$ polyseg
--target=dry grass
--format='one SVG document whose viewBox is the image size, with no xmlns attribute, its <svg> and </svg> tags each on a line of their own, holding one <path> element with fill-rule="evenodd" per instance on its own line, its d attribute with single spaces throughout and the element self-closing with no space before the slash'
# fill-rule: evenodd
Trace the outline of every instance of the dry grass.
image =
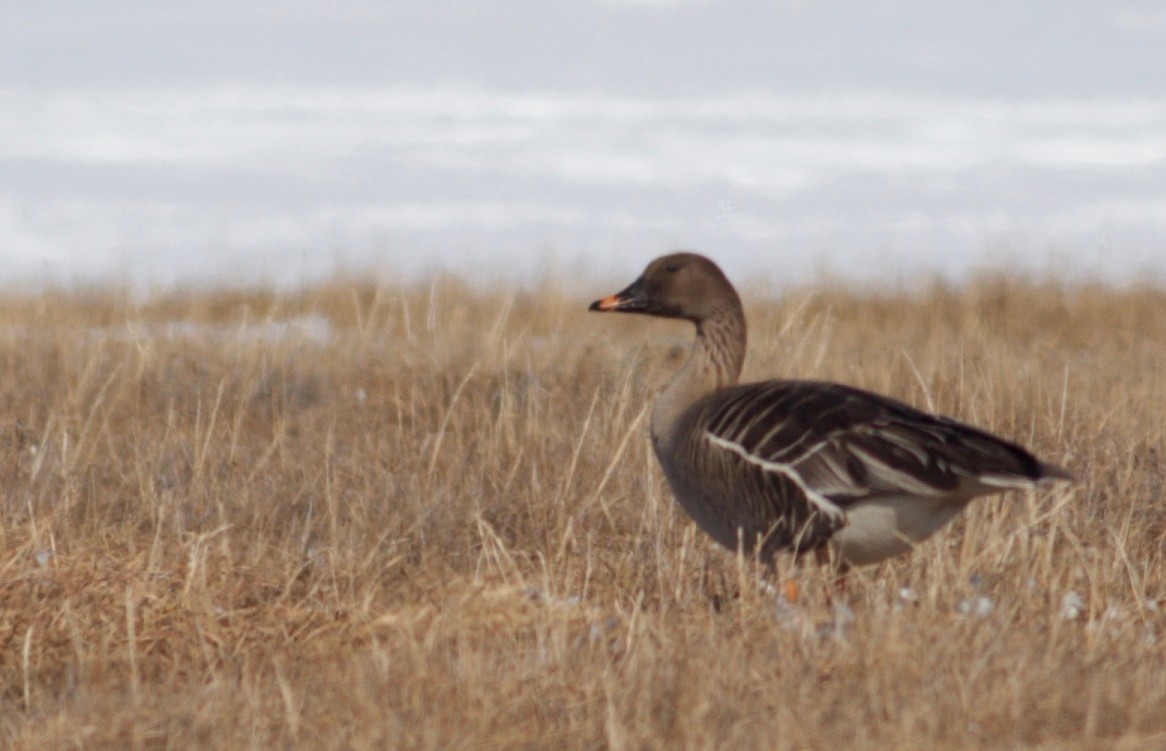
<svg viewBox="0 0 1166 751">
<path fill-rule="evenodd" d="M 647 444 L 644 406 L 687 344 L 687 329 L 660 321 L 585 314 L 584 302 L 547 287 L 537 294 L 477 293 L 450 280 L 404 290 L 340 283 L 294 295 L 205 292 L 137 305 L 116 294 L 8 296 L 0 302 L 0 747 L 10 749 L 121 748 L 533 748 L 882 749 L 1166 747 L 1166 461 L 1166 293 L 1057 286 L 984 278 L 966 286 L 879 297 L 822 287 L 751 305 L 752 349 L 746 375 L 826 378 L 868 387 L 983 424 L 1069 466 L 1082 480 L 1074 489 L 985 500 L 916 554 L 855 576 L 845 593 L 856 620 L 842 631 L 813 627 L 832 619 L 817 570 L 801 570 L 806 622 L 782 618 L 749 564 L 713 547 L 683 518 L 665 488 Z M 959 613 L 959 601 L 987 597 L 994 607 L 983 617 Z M 1062 618 L 1062 599 L 1074 591 L 1084 604 L 1077 619 Z"/>
</svg>

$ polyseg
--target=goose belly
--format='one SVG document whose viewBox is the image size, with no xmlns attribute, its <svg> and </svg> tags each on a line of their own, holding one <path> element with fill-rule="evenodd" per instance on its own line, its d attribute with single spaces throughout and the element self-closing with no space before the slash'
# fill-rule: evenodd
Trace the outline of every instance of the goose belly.
<svg viewBox="0 0 1166 751">
<path fill-rule="evenodd" d="M 665 465 L 665 474 L 676 501 L 697 526 L 719 544 L 733 551 L 740 549 L 747 554 L 752 554 L 759 549 L 763 557 L 767 558 L 782 550 L 789 549 L 796 534 L 806 549 L 812 549 L 822 540 L 821 529 L 802 529 L 795 519 L 788 519 L 774 511 L 780 503 L 760 503 L 697 473 L 670 470 L 676 469 Z"/>
<path fill-rule="evenodd" d="M 768 531 L 745 514 L 731 502 L 727 503 L 723 493 L 697 482 L 690 481 L 680 473 L 670 472 L 665 466 L 665 474 L 670 488 L 678 504 L 700 529 L 720 545 L 735 551 L 740 545 L 745 553 L 750 553 L 754 550 L 757 539 L 764 536 Z"/>
<path fill-rule="evenodd" d="M 910 551 L 945 525 L 967 505 L 967 501 L 923 498 L 916 496 L 889 496 L 860 502 L 847 509 L 847 524 L 835 534 L 831 542 L 837 554 L 852 566 L 872 564 Z"/>
</svg>

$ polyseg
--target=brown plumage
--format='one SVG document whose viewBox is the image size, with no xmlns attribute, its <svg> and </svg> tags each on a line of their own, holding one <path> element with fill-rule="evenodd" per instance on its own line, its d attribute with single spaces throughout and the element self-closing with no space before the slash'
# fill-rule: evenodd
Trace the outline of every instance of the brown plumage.
<svg viewBox="0 0 1166 751">
<path fill-rule="evenodd" d="M 691 356 L 656 400 L 651 419 L 652 444 L 676 498 L 693 520 L 719 544 L 770 559 L 780 550 L 799 554 L 831 546 L 842 564 L 867 565 L 910 550 L 948 522 L 974 498 L 1012 488 L 1027 488 L 1044 479 L 1070 479 L 1063 469 L 1040 461 L 1019 446 L 949 418 L 929 415 L 892 399 L 843 385 L 810 381 L 770 381 L 737 386 L 745 355 L 746 323 L 739 296 L 719 268 L 710 260 L 694 253 L 678 253 L 653 260 L 641 276 L 621 292 L 591 304 L 592 311 L 632 312 L 691 320 L 697 329 Z"/>
</svg>

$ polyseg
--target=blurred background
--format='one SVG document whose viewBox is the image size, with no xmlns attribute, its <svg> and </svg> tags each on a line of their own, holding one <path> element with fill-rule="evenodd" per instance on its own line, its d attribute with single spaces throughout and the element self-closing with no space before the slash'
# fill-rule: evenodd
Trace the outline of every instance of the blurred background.
<svg viewBox="0 0 1166 751">
<path fill-rule="evenodd" d="M 860 283 L 903 284 L 937 275 L 956 280 L 981 269 L 1002 269 L 1121 283 L 1166 277 L 1166 6 L 1149 0 L 993 2 L 714 2 L 653 0 L 336 2 L 67 2 L 8 0 L 0 33 L 0 285 L 122 283 L 151 288 L 219 282 L 299 285 L 340 273 L 418 277 L 448 268 L 484 280 L 534 280 L 549 272 L 628 281 L 650 257 L 674 248 L 698 249 L 719 259 L 733 277 L 800 283 L 824 274 Z"/>
</svg>

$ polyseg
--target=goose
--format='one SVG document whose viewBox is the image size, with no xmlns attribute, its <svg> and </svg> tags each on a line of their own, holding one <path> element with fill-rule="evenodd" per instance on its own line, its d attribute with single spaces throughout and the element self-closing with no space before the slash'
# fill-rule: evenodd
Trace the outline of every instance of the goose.
<svg viewBox="0 0 1166 751">
<path fill-rule="evenodd" d="M 689 356 L 654 402 L 650 420 L 650 440 L 673 495 L 692 520 L 718 544 L 759 558 L 772 566 L 778 552 L 810 553 L 843 569 L 876 563 L 909 552 L 947 524 L 975 498 L 1012 489 L 1028 489 L 1044 481 L 1073 479 L 1062 467 L 1040 461 L 1022 447 L 954 419 L 929 414 L 890 398 L 842 384 L 804 380 L 776 380 L 738 384 L 746 349 L 746 321 L 740 297 L 719 267 L 703 255 L 685 252 L 658 257 L 624 290 L 591 303 L 590 311 L 634 313 L 692 321 L 697 334 Z"/>
</svg>

